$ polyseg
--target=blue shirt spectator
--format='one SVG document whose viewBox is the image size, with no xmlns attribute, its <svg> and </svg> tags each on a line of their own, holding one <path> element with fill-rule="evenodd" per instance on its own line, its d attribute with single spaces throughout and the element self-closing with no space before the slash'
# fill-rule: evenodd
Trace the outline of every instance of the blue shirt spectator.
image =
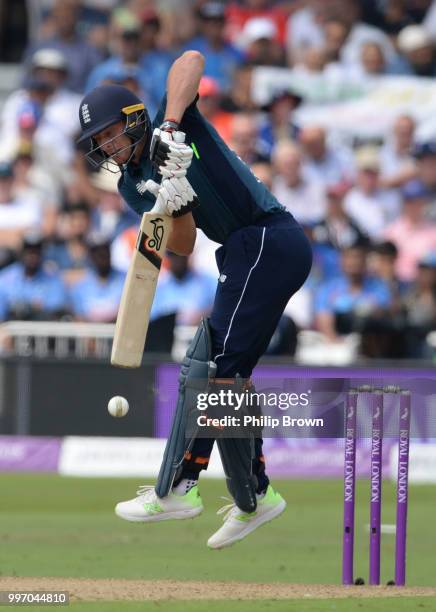
<svg viewBox="0 0 436 612">
<path fill-rule="evenodd" d="M 334 279 L 321 284 L 316 294 L 315 301 L 315 310 L 317 313 L 324 312 L 331 312 L 341 314 L 353 311 L 370 312 L 376 308 L 387 308 L 390 303 L 390 292 L 385 282 L 377 278 L 367 277 L 363 279 L 362 284 L 358 291 L 352 291 L 351 282 L 346 276 L 339 276 Z"/>
<path fill-rule="evenodd" d="M 110 243 L 104 235 L 95 234 L 88 237 L 89 255 L 93 266 L 85 275 L 83 279 L 70 288 L 70 299 L 71 309 L 76 319 L 94 322 L 114 322 L 116 318 L 123 288 L 125 277 L 124 273 L 114 270 L 111 265 Z"/>
<path fill-rule="evenodd" d="M 338 277 L 322 283 L 315 294 L 314 309 L 317 328 L 331 341 L 338 341 L 340 335 L 362 330 L 364 326 L 372 320 L 382 320 L 387 314 L 392 298 L 388 285 L 381 279 L 374 278 L 367 273 L 367 244 L 357 243 L 342 250 L 342 274 Z"/>
<path fill-rule="evenodd" d="M 151 312 L 151 320 L 173 313 L 177 313 L 177 323 L 194 325 L 198 323 L 204 315 L 208 313 L 212 306 L 216 289 L 216 280 L 212 276 L 189 269 L 188 258 L 169 253 L 168 258 L 170 268 L 166 274 L 162 273 L 159 280 Z"/>
<path fill-rule="evenodd" d="M 70 296 L 71 310 L 77 319 L 82 320 L 96 322 L 110 322 L 115 321 L 124 283 L 125 275 L 119 271 L 111 270 L 107 277 L 103 278 L 98 275 L 96 271 L 89 269 L 83 279 L 70 288 Z"/>
<path fill-rule="evenodd" d="M 165 87 L 168 71 L 174 58 L 171 53 L 153 48 L 144 53 L 141 46 L 141 35 L 140 24 L 128 27 L 124 26 L 118 33 L 118 54 L 112 56 L 94 68 L 87 79 L 86 88 L 86 93 L 106 81 L 129 86 L 126 82 L 130 79 L 136 81 L 138 90 L 133 92 L 144 101 L 150 114 L 153 115 L 157 110 L 158 105 L 165 91 Z"/>
<path fill-rule="evenodd" d="M 47 320 L 53 318 L 66 309 L 67 300 L 66 291 L 62 278 L 57 272 L 45 270 L 42 266 L 42 239 L 35 237 L 25 237 L 20 258 L 21 260 L 3 269 L 0 273 L 0 319 Z"/>
<path fill-rule="evenodd" d="M 205 57 L 205 67 L 204 74 L 215 79 L 223 90 L 228 91 L 230 88 L 233 73 L 236 67 L 243 62 L 243 57 L 242 53 L 230 44 L 224 42 L 220 48 L 213 48 L 209 41 L 204 36 L 197 36 L 188 43 L 183 50 L 195 50 L 201 52 Z"/>
<path fill-rule="evenodd" d="M 150 115 L 153 116 L 154 108 L 157 111 L 160 101 L 166 90 L 166 82 L 169 70 L 177 55 L 163 50 L 155 49 L 151 49 L 142 55 L 140 65 L 143 73 L 147 76 L 146 91 L 148 92 L 153 104 L 153 108 L 148 108 Z"/>
<path fill-rule="evenodd" d="M 230 88 L 233 73 L 236 67 L 243 63 L 244 59 L 244 55 L 235 47 L 225 41 L 224 31 L 225 29 L 225 6 L 217 2 L 207 2 L 200 6 L 198 12 L 200 30 L 200 34 L 188 42 L 185 46 L 183 50 L 195 50 L 201 52 L 205 57 L 205 65 L 204 74 L 215 79 L 223 90 L 228 91 Z"/>
<path fill-rule="evenodd" d="M 53 33 L 50 37 L 46 37 L 26 50 L 26 59 L 31 58 L 38 49 L 47 48 L 57 49 L 68 59 L 68 74 L 65 87 L 79 93 L 83 92 L 88 74 L 102 58 L 98 50 L 89 44 L 78 32 L 79 3 L 66 2 L 62 0 L 56 0 L 52 9 L 46 20 L 50 25 L 50 29 Z"/>
</svg>

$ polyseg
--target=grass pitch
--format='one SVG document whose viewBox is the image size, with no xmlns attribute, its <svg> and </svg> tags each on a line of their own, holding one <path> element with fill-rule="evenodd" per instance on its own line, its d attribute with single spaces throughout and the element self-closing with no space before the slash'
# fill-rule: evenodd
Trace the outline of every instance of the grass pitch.
<svg viewBox="0 0 436 612">
<path fill-rule="evenodd" d="M 135 479 L 80 479 L 46 475 L 0 474 L 0 576 L 44 576 L 99 579 L 104 578 L 155 580 L 235 581 L 269 583 L 339 584 L 341 571 L 342 481 L 276 481 L 275 485 L 289 503 L 285 514 L 232 548 L 216 551 L 207 550 L 206 539 L 219 527 L 221 519 L 214 514 L 224 501 L 219 498 L 227 493 L 223 482 L 203 479 L 200 490 L 207 510 L 194 520 L 159 523 L 146 525 L 127 523 L 114 516 L 113 507 L 117 501 L 133 497 L 140 482 Z M 436 488 L 432 486 L 410 486 L 407 582 L 409 586 L 436 586 L 435 558 L 436 524 L 433 517 L 436 504 Z M 436 598 L 372 599 L 273 601 L 267 599 L 256 602 L 190 601 L 188 606 L 178 602 L 171 602 L 171 610 L 208 611 L 225 610 L 294 610 L 311 612 L 318 610 L 436 610 Z M 355 576 L 368 577 L 368 550 L 369 482 L 362 481 L 357 486 Z M 72 603 L 72 609 L 91 610 L 166 610 L 165 602 L 136 603 L 127 601 L 114 603 Z M 382 574 L 384 583 L 393 577 L 394 557 L 394 535 L 386 534 L 382 540 Z M 395 489 L 391 483 L 384 482 L 383 524 L 395 524 Z"/>
</svg>

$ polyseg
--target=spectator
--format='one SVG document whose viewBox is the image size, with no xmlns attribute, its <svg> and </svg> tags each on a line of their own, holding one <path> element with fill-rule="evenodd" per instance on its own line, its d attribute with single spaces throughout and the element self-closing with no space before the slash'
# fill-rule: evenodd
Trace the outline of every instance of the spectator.
<svg viewBox="0 0 436 612">
<path fill-rule="evenodd" d="M 358 0 L 346 0 L 342 3 L 345 9 L 344 16 L 344 21 L 348 24 L 349 30 L 348 35 L 342 48 L 340 54 L 342 64 L 349 66 L 355 66 L 359 64 L 359 58 L 364 44 L 373 43 L 377 45 L 381 50 L 386 63 L 392 66 L 398 58 L 395 49 L 388 36 L 378 28 L 369 25 L 361 21 L 360 22 L 361 10 Z"/>
<path fill-rule="evenodd" d="M 430 215 L 433 220 L 436 220 L 436 141 L 428 141 L 417 145 L 414 150 L 414 156 L 416 160 L 418 177 L 423 183 L 428 190 L 429 194 L 433 201 L 432 202 L 430 211 Z"/>
<path fill-rule="evenodd" d="M 383 10 L 383 14 L 380 15 L 379 24 L 375 23 L 374 25 L 378 25 L 390 36 L 396 36 L 403 28 L 412 23 L 412 20 L 407 11 L 407 3 L 402 0 L 388 0 L 384 3 Z M 366 4 L 373 4 L 372 2 Z"/>
<path fill-rule="evenodd" d="M 335 18 L 327 20 L 324 26 L 324 36 L 325 38 L 324 47 L 326 55 L 326 59 L 328 63 L 340 63 L 340 54 L 349 32 L 348 25 L 343 20 Z"/>
<path fill-rule="evenodd" d="M 308 5 L 297 11 L 290 17 L 288 28 L 288 41 L 290 52 L 294 62 L 298 59 L 299 55 L 303 49 L 312 46 L 317 48 L 324 46 L 326 40 L 325 25 L 330 19 L 339 20 L 346 26 L 347 30 L 342 45 L 337 53 L 342 64 L 349 67 L 354 67 L 359 64 L 359 58 L 363 44 L 371 42 L 380 45 L 383 50 L 383 54 L 388 63 L 394 62 L 397 57 L 393 46 L 386 34 L 379 29 L 360 21 L 360 6 L 357 0 L 331 0 L 327 3 L 323 0 L 312 0 Z M 343 34 L 337 39 L 338 43 L 343 37 Z"/>
<path fill-rule="evenodd" d="M 20 146 L 25 146 L 29 148 L 33 147 L 35 133 L 43 113 L 44 108 L 53 91 L 53 86 L 47 81 L 33 77 L 28 80 L 23 88 L 11 93 L 6 99 L 0 115 L 0 138 L 2 145 L 0 156 L 1 160 L 12 160 Z"/>
<path fill-rule="evenodd" d="M 148 76 L 148 85 L 144 84 L 144 89 L 157 109 L 161 99 L 165 92 L 166 88 L 166 80 L 168 71 L 175 57 L 175 52 L 171 49 L 164 49 L 159 46 L 158 41 L 161 31 L 161 20 L 158 15 L 153 9 L 148 8 L 140 13 L 141 39 L 141 47 L 142 51 L 141 62 L 142 71 Z M 149 113 L 153 115 L 153 108 L 148 107 Z"/>
<path fill-rule="evenodd" d="M 0 271 L 0 319 L 37 320 L 50 320 L 58 318 L 66 311 L 66 291 L 62 280 L 56 271 L 47 271 L 43 266 L 43 241 L 42 236 L 35 234 L 29 234 L 24 237 L 18 262 L 12 264 Z"/>
<path fill-rule="evenodd" d="M 322 185 L 318 182 L 311 181 L 304 176 L 302 169 L 302 160 L 301 153 L 298 147 L 290 141 L 283 140 L 277 144 L 273 151 L 273 162 L 276 173 L 272 190 L 277 199 L 289 210 L 302 225 L 317 223 L 324 217 L 326 209 L 325 193 Z"/>
<path fill-rule="evenodd" d="M 230 141 L 230 146 L 243 161 L 249 165 L 261 161 L 268 161 L 268 155 L 261 149 L 261 145 L 259 138 L 258 124 L 254 116 L 247 114 L 239 114 L 234 116 L 231 126 Z"/>
<path fill-rule="evenodd" d="M 199 51 L 205 56 L 205 67 L 204 74 L 213 78 L 218 82 L 223 91 L 228 91 L 231 85 L 232 75 L 236 67 L 242 63 L 243 57 L 239 50 L 225 40 L 225 5 L 219 2 L 206 2 L 198 8 L 199 29 L 201 33 L 186 44 L 184 51 L 189 49 Z"/>
<path fill-rule="evenodd" d="M 415 23 L 420 23 L 427 18 L 427 15 L 431 12 L 434 3 L 433 0 L 414 0 L 412 1 L 408 0 L 406 3 L 406 12 L 409 18 Z"/>
<path fill-rule="evenodd" d="M 382 46 L 380 44 L 373 42 L 368 42 L 361 45 L 359 67 L 364 76 L 378 76 L 389 72 Z"/>
<path fill-rule="evenodd" d="M 212 276 L 193 270 L 189 264 L 189 258 L 169 252 L 167 253 L 168 267 L 166 271 L 160 275 L 151 312 L 151 320 L 173 313 L 177 313 L 176 324 L 197 325 L 203 317 L 207 315 L 212 307 L 216 289 L 216 281 Z"/>
<path fill-rule="evenodd" d="M 42 204 L 46 210 L 50 209 L 56 212 L 61 198 L 61 192 L 53 178 L 46 170 L 35 162 L 35 160 L 32 147 L 27 142 L 22 142 L 17 150 L 16 155 L 12 162 L 14 177 L 14 194 L 19 195 L 23 193 L 32 193 Z M 47 235 L 51 232 L 43 232 Z"/>
<path fill-rule="evenodd" d="M 68 167 L 73 157 L 73 138 L 79 127 L 78 112 L 80 97 L 64 87 L 67 70 L 66 58 L 58 50 L 45 48 L 37 51 L 31 59 L 32 71 L 32 79 L 26 88 L 16 90 L 8 97 L 2 110 L 0 140 L 4 142 L 10 159 L 14 157 L 23 139 L 22 127 L 23 113 L 29 107 L 33 109 L 35 123 L 26 142 L 32 146 L 35 160 L 52 178 L 58 186 L 66 182 L 69 176 Z"/>
<path fill-rule="evenodd" d="M 335 12 L 334 7 L 322 0 L 311 0 L 305 3 L 290 15 L 287 26 L 287 32 L 286 36 L 288 52 L 288 64 L 292 65 L 300 60 L 301 53 L 304 49 L 323 46 L 325 42 L 324 26 L 328 20 L 334 17 L 339 17 L 339 12 Z M 344 42 L 348 33 L 348 29 L 344 38 Z"/>
<path fill-rule="evenodd" d="M 379 241 L 387 223 L 397 217 L 399 213 L 399 203 L 395 194 L 390 193 L 380 188 L 379 178 L 380 172 L 380 164 L 378 150 L 373 147 L 367 146 L 359 149 L 356 154 L 357 176 L 356 183 L 346 196 L 344 204 L 345 211 L 358 226 L 361 231 L 366 234 L 374 241 Z"/>
<path fill-rule="evenodd" d="M 250 112 L 256 110 L 257 108 L 251 96 L 252 78 L 253 66 L 249 63 L 244 63 L 236 68 L 233 74 L 230 91 L 225 95 L 224 93 L 221 105 L 222 110 L 233 113 L 240 112 Z"/>
<path fill-rule="evenodd" d="M 309 47 L 301 52 L 299 61 L 295 63 L 292 73 L 295 79 L 301 80 L 322 75 L 326 67 L 328 60 L 327 54 L 324 47 Z"/>
<path fill-rule="evenodd" d="M 111 26 L 111 54 L 109 58 L 96 66 L 89 76 L 86 85 L 86 92 L 105 82 L 111 82 L 136 88 L 132 90 L 145 102 L 151 117 L 156 113 L 161 99 L 165 92 L 166 77 L 173 58 L 173 54 L 158 47 L 157 40 L 160 30 L 160 21 L 156 11 L 147 10 L 138 17 L 124 9 L 114 11 Z M 135 83 L 122 83 L 128 79 Z"/>
<path fill-rule="evenodd" d="M 275 91 L 270 100 L 262 109 L 267 115 L 260 126 L 259 133 L 262 144 L 268 151 L 270 155 L 275 144 L 282 139 L 295 139 L 298 135 L 298 128 L 293 119 L 294 111 L 299 107 L 302 102 L 302 97 L 295 91 L 288 89 Z"/>
<path fill-rule="evenodd" d="M 371 273 L 374 277 L 382 279 L 388 285 L 391 292 L 392 300 L 392 312 L 398 313 L 401 309 L 401 300 L 407 290 L 411 284 L 400 279 L 397 274 L 397 261 L 399 252 L 397 246 L 392 241 L 385 241 L 376 244 L 372 247 L 368 263 L 368 267 Z"/>
<path fill-rule="evenodd" d="M 240 39 L 241 45 L 245 53 L 247 60 L 254 65 L 261 66 L 286 66 L 285 52 L 283 47 L 277 40 L 277 28 L 273 20 L 268 17 L 255 17 L 246 22 L 242 31 Z"/>
<path fill-rule="evenodd" d="M 11 164 L 1 162 L 0 167 L 0 247 L 15 250 L 21 246 L 23 236 L 31 230 L 40 230 L 42 223 L 42 212 L 39 200 L 29 193 L 14 195 L 14 183 L 13 168 Z"/>
<path fill-rule="evenodd" d="M 436 74 L 435 53 L 433 44 L 430 36 L 422 25 L 408 25 L 398 34 L 398 47 L 407 60 L 410 72 L 416 76 L 429 77 L 434 77 Z"/>
<path fill-rule="evenodd" d="M 340 20 L 335 19 L 328 21 L 325 27 L 326 43 L 325 54 L 329 62 L 324 71 L 324 75 L 329 81 L 344 80 L 359 83 L 370 77 L 376 77 L 391 74 L 403 73 L 408 69 L 397 55 L 388 54 L 387 50 L 380 40 L 363 39 L 359 47 L 358 54 L 355 61 L 348 63 L 341 60 L 341 47 L 344 43 L 344 35 L 347 36 L 347 24 Z"/>
<path fill-rule="evenodd" d="M 404 304 L 404 298 L 410 288 L 410 284 L 399 279 L 396 270 L 396 264 L 398 256 L 398 250 L 394 243 L 389 241 L 384 241 L 373 246 L 370 255 L 368 262 L 368 267 L 370 274 L 379 279 L 383 280 L 389 288 L 391 296 L 391 301 L 388 312 L 391 323 L 391 334 L 385 334 L 384 341 L 385 346 L 384 348 L 385 356 L 392 358 L 403 358 L 408 356 L 408 336 L 407 329 L 406 312 Z"/>
<path fill-rule="evenodd" d="M 86 87 L 86 91 L 90 91 L 105 81 L 120 81 L 121 78 L 127 79 L 129 75 L 136 80 L 139 86 L 138 96 L 150 107 L 151 102 L 155 111 L 157 108 L 158 100 L 152 100 L 150 92 L 151 86 L 150 74 L 141 66 L 142 51 L 140 42 L 141 36 L 140 24 L 138 22 L 137 25 L 113 26 L 112 36 L 113 48 L 117 51 L 103 62 L 98 64 L 92 71 L 87 80 Z"/>
<path fill-rule="evenodd" d="M 421 181 L 414 180 L 407 183 L 402 190 L 403 203 L 403 211 L 400 217 L 385 229 L 384 234 L 385 239 L 390 240 L 397 246 L 399 253 L 397 264 L 397 274 L 401 280 L 410 281 L 414 279 L 416 275 L 418 262 L 430 252 L 436 250 L 436 223 L 426 218 L 429 200 L 429 193 Z"/>
<path fill-rule="evenodd" d="M 426 338 L 428 333 L 436 329 L 436 251 L 419 261 L 416 279 L 414 284 L 410 288 L 404 299 L 404 303 L 407 313 L 407 323 L 408 333 L 407 337 L 408 357 L 413 358 L 428 358 L 430 353 L 429 348 L 426 343 Z"/>
<path fill-rule="evenodd" d="M 67 206 L 61 212 L 58 225 L 58 229 L 56 240 L 47 247 L 45 255 L 45 260 L 52 263 L 63 275 L 64 280 L 69 284 L 76 281 L 82 277 L 89 263 L 88 252 L 86 241 L 88 233 L 90 229 L 90 211 L 88 207 L 85 203 L 78 203 L 78 204 Z"/>
<path fill-rule="evenodd" d="M 226 143 L 230 142 L 231 126 L 233 119 L 233 114 L 221 109 L 222 92 L 217 81 L 211 77 L 203 76 L 201 79 L 198 90 L 199 98 L 197 105 L 201 113 L 215 128 Z"/>
<path fill-rule="evenodd" d="M 36 208 L 40 209 L 42 214 L 41 225 L 41 230 L 45 238 L 52 236 L 55 230 L 58 211 L 58 200 L 59 196 L 54 183 L 49 175 L 41 168 L 35 165 L 31 151 L 23 145 L 13 161 L 13 195 L 22 200 L 34 201 Z"/>
<path fill-rule="evenodd" d="M 380 161 L 381 183 L 385 188 L 395 188 L 402 185 L 416 176 L 416 166 L 412 155 L 414 147 L 414 137 L 416 126 L 414 119 L 408 115 L 400 115 L 395 121 L 393 126 L 391 138 L 387 138 L 380 151 Z"/>
<path fill-rule="evenodd" d="M 143 91 L 140 84 L 141 78 L 140 73 L 140 69 L 135 67 L 129 68 L 126 67 L 115 70 L 107 75 L 107 78 L 103 79 L 100 84 L 116 84 L 127 88 L 138 97 L 142 99 L 147 99 L 147 95 Z M 151 101 L 148 101 L 148 107 L 154 109 L 155 107 Z"/>
<path fill-rule="evenodd" d="M 313 244 L 315 268 L 322 279 L 326 280 L 339 275 L 341 271 L 340 254 L 343 249 L 348 248 L 357 243 L 370 245 L 366 235 L 362 233 L 358 227 L 345 212 L 343 206 L 344 198 L 350 187 L 346 182 L 328 186 L 326 193 L 327 207 L 325 216 L 312 229 L 311 233 Z"/>
<path fill-rule="evenodd" d="M 302 146 L 304 154 L 303 165 L 305 175 L 308 180 L 319 182 L 325 186 L 331 184 L 336 184 L 345 181 L 351 181 L 354 175 L 354 164 L 351 155 L 348 154 L 346 150 L 329 147 L 326 140 L 327 136 L 326 131 L 323 127 L 313 125 L 302 127 L 299 136 L 299 141 Z"/>
<path fill-rule="evenodd" d="M 96 205 L 94 208 L 92 216 L 92 224 L 93 230 L 107 237 L 111 240 L 127 228 L 137 223 L 137 215 L 132 210 L 127 208 L 117 188 L 118 181 L 120 177 L 120 173 L 115 173 L 104 168 L 100 168 L 100 170 L 92 175 L 91 182 L 96 191 Z"/>
<path fill-rule="evenodd" d="M 73 0 L 55 0 L 54 4 L 49 16 L 52 28 L 52 35 L 30 47 L 26 52 L 26 59 L 32 58 L 37 50 L 48 48 L 61 52 L 68 62 L 68 75 L 65 87 L 73 91 L 80 93 L 84 91 L 87 78 L 90 72 L 102 58 L 96 49 L 90 46 L 78 32 L 78 14 L 79 4 Z"/>
<path fill-rule="evenodd" d="M 363 331 L 369 322 L 375 320 L 383 321 L 392 300 L 388 287 L 384 281 L 368 276 L 366 268 L 366 247 L 358 244 L 346 248 L 342 252 L 342 275 L 321 284 L 315 296 L 315 322 L 318 330 L 333 342 L 339 341 L 342 335 L 357 331 Z"/>
<path fill-rule="evenodd" d="M 72 312 L 76 320 L 95 322 L 115 322 L 123 288 L 125 276 L 122 272 L 116 270 L 111 266 L 110 242 L 107 238 L 99 234 L 92 234 L 88 239 L 88 249 L 91 266 L 85 274 L 84 278 L 70 287 L 70 300 Z"/>
<path fill-rule="evenodd" d="M 287 15 L 285 10 L 280 6 L 271 6 L 270 0 L 244 0 L 241 2 L 231 2 L 227 7 L 227 34 L 232 41 L 237 45 L 246 22 L 254 18 L 265 17 L 273 21 L 277 31 L 278 42 L 283 45 L 285 41 Z"/>
</svg>

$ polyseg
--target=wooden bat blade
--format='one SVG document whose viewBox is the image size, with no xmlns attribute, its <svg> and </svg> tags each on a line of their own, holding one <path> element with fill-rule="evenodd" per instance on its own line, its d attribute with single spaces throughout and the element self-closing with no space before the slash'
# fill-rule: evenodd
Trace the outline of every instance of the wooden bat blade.
<svg viewBox="0 0 436 612">
<path fill-rule="evenodd" d="M 161 264 L 171 227 L 171 218 L 166 215 L 150 212 L 143 215 L 137 241 L 125 282 L 118 312 L 112 348 L 111 364 L 119 367 L 134 368 L 141 364 L 149 321 L 150 312 L 154 297 Z"/>
</svg>

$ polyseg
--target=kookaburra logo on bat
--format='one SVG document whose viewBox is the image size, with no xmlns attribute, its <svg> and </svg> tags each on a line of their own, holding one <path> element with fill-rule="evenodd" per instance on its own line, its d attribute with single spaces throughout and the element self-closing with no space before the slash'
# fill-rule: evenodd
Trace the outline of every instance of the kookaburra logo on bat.
<svg viewBox="0 0 436 612">
<path fill-rule="evenodd" d="M 150 221 L 153 226 L 153 236 L 149 239 L 147 244 L 147 248 L 159 251 L 161 247 L 165 229 L 164 231 L 163 219 L 158 217 L 158 218 L 154 219 Z"/>
</svg>

